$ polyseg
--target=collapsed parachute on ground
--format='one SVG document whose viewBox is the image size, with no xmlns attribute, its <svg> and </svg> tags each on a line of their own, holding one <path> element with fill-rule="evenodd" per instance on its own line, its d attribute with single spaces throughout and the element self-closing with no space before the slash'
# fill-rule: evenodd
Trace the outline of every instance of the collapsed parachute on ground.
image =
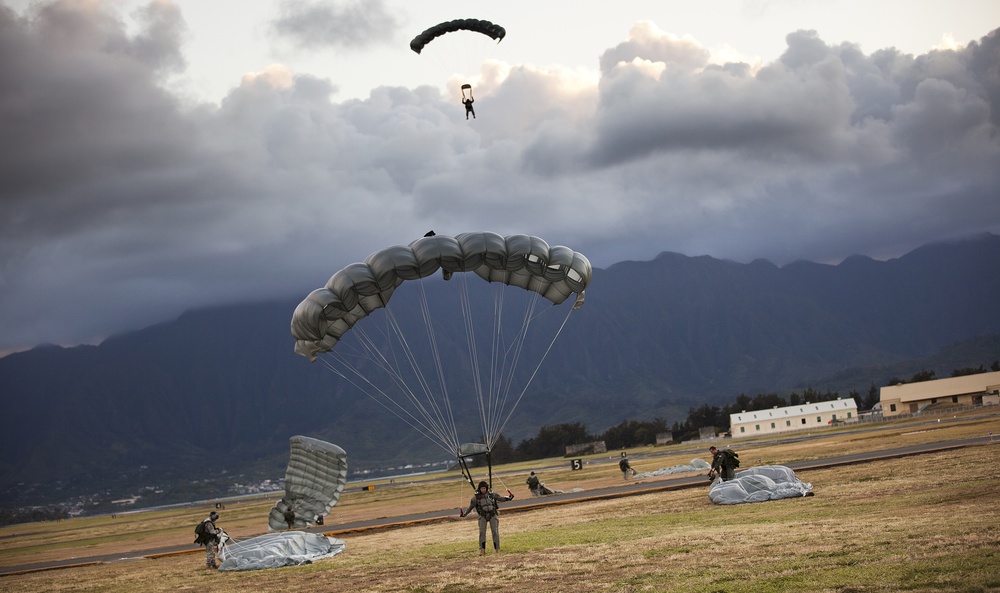
<svg viewBox="0 0 1000 593">
<path fill-rule="evenodd" d="M 684 464 L 673 466 L 666 468 L 661 468 L 654 471 L 638 474 L 634 477 L 641 478 L 652 477 L 675 474 L 709 470 L 711 465 L 701 459 L 697 458 L 692 460 L 689 464 Z"/>
<path fill-rule="evenodd" d="M 298 531 L 285 532 L 261 535 L 238 542 L 231 541 L 227 536 L 223 537 L 219 547 L 220 571 L 236 571 L 255 570 L 312 563 L 317 560 L 334 556 L 345 550 L 346 545 L 343 540 L 322 535 Z"/>
<path fill-rule="evenodd" d="M 713 503 L 722 505 L 748 503 L 799 497 L 812 495 L 812 484 L 800 481 L 791 469 L 785 466 L 762 466 L 738 471 L 734 480 L 714 482 L 709 491 L 709 498 Z"/>
<path fill-rule="evenodd" d="M 269 528 L 276 531 L 290 528 L 285 518 L 287 510 L 294 512 L 293 528 L 301 529 L 311 524 L 316 524 L 320 518 L 328 515 L 333 506 L 338 502 L 347 480 L 347 467 L 346 452 L 339 446 L 313 438 L 302 436 L 293 436 L 290 440 L 291 451 L 285 477 L 285 494 L 270 511 L 268 517 Z"/>
<path fill-rule="evenodd" d="M 457 19 L 435 25 L 427 29 L 415 37 L 410 43 L 410 48 L 419 55 L 424 47 L 433 40 L 447 33 L 466 30 L 486 35 L 497 41 L 502 41 L 506 34 L 505 29 L 501 26 L 485 20 L 475 19 Z"/>
<path fill-rule="evenodd" d="M 314 291 L 297 306 L 290 323 L 296 352 L 314 362 L 322 354 L 326 366 L 453 456 L 488 454 L 568 320 L 570 313 L 582 306 L 593 269 L 586 257 L 564 246 L 550 246 L 539 237 L 478 232 L 449 236 L 429 233 L 406 246 L 391 246 L 335 273 L 323 288 Z M 471 418 L 471 404 L 478 405 L 479 434 L 459 435 L 459 426 L 468 433 L 463 417 Z M 467 450 L 468 435 L 481 439 L 475 451 Z M 566 312 L 562 323 L 545 314 L 553 310 Z M 440 269 L 445 283 L 433 278 Z M 569 300 L 573 306 L 554 307 Z"/>
</svg>

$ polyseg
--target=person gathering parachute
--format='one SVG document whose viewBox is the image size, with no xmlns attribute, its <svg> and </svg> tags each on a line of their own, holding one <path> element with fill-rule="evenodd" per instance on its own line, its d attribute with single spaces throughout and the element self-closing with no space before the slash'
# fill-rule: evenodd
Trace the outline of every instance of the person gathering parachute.
<svg viewBox="0 0 1000 593">
<path fill-rule="evenodd" d="M 410 49 L 419 55 L 429 43 L 446 34 L 458 32 L 469 32 L 487 36 L 499 42 L 503 40 L 506 35 L 506 31 L 504 27 L 486 20 L 476 19 L 458 19 L 440 23 L 425 30 L 412 39 L 410 43 Z M 474 101 L 471 84 L 466 83 L 461 86 L 462 103 L 466 110 L 466 119 L 468 120 L 470 113 L 475 120 L 476 116 L 473 106 Z"/>
<path fill-rule="evenodd" d="M 321 360 L 329 369 L 456 458 L 474 491 L 478 487 L 465 459 L 486 458 L 488 487 L 492 488 L 491 450 L 574 310 L 582 306 L 593 269 L 586 257 L 564 246 L 551 246 L 539 237 L 478 232 L 447 236 L 431 232 L 407 245 L 390 246 L 336 272 L 325 285 L 309 294 L 296 308 L 290 325 L 296 352 L 311 361 Z M 458 431 L 469 432 L 458 414 L 463 402 L 455 393 L 477 403 L 480 443 L 463 442 Z M 439 269 L 450 283 L 435 286 L 432 278 Z M 562 310 L 566 313 L 561 323 L 545 313 Z M 452 330 L 439 334 L 441 326 Z"/>
<path fill-rule="evenodd" d="M 547 487 L 545 483 L 541 482 L 535 472 L 531 471 L 528 478 L 526 479 L 526 483 L 532 496 L 534 497 L 552 495 L 557 492 Z"/>
<path fill-rule="evenodd" d="M 268 516 L 268 525 L 271 532 L 286 529 L 301 529 L 310 525 L 321 524 L 322 520 L 338 502 L 347 481 L 347 467 L 346 452 L 339 446 L 317 439 L 304 436 L 293 436 L 290 440 L 290 455 L 285 477 L 285 494 L 271 509 Z"/>
</svg>

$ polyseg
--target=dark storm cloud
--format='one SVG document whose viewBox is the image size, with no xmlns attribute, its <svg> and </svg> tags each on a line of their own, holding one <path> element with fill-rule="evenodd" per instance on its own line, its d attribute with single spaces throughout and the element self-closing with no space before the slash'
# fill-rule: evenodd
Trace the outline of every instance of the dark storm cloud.
<svg viewBox="0 0 1000 593">
<path fill-rule="evenodd" d="M 192 307 L 252 299 L 303 296 L 341 267 L 387 245 L 415 239 L 431 228 L 443 233 L 483 230 L 531 233 L 584 252 L 600 267 L 625 259 L 648 259 L 663 250 L 748 261 L 763 256 L 781 264 L 798 258 L 835 262 L 854 253 L 888 257 L 933 240 L 983 231 L 1000 232 L 1000 148 L 997 131 L 1000 54 L 995 33 L 962 50 L 911 56 L 887 48 L 867 55 L 851 44 L 829 46 L 813 32 L 792 32 L 782 59 L 769 64 L 719 63 L 695 41 L 670 35 L 645 22 L 601 57 L 600 72 L 583 73 L 530 65 L 487 64 L 476 90 L 478 121 L 465 123 L 461 107 L 432 88 L 379 87 L 364 100 L 332 101 L 336 83 L 276 65 L 245 76 L 220 104 L 190 104 L 171 91 L 169 77 L 183 70 L 184 19 L 167 0 L 154 1 L 136 15 L 138 30 L 129 34 L 121 19 L 102 4 L 64 0 L 43 4 L 25 16 L 0 6 L 0 325 L 0 352 L 46 342 L 74 345 L 161 321 Z M 303 5 L 318 22 L 365 31 L 350 5 Z M 383 5 L 374 3 L 374 22 L 386 17 Z"/>
<path fill-rule="evenodd" d="M 283 0 L 280 4 L 282 14 L 271 23 L 274 32 L 299 47 L 310 49 L 320 49 L 325 47 L 346 48 L 359 48 L 390 41 L 398 28 L 398 19 L 381 0 L 334 1 L 330 0 Z"/>
</svg>

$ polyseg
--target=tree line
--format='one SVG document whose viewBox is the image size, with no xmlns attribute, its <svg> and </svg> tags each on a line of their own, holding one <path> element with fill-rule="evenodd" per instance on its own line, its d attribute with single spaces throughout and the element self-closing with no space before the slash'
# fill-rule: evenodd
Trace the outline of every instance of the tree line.
<svg viewBox="0 0 1000 593">
<path fill-rule="evenodd" d="M 646 421 L 626 420 L 598 434 L 591 434 L 585 425 L 579 422 L 542 426 L 536 436 L 525 439 L 515 445 L 502 434 L 492 449 L 493 463 L 505 463 L 552 457 L 564 456 L 567 446 L 603 440 L 609 451 L 656 444 L 658 435 L 669 433 L 671 441 L 678 442 L 697 438 L 702 427 L 729 428 L 731 414 L 835 400 L 842 396 L 836 391 L 821 392 L 812 388 L 807 388 L 801 392 L 794 391 L 784 396 L 776 392 L 762 393 L 752 396 L 741 392 L 732 403 L 719 406 L 707 404 L 690 408 L 685 421 L 675 421 L 669 428 L 665 419 L 657 418 Z M 863 397 L 858 390 L 851 390 L 846 396 L 854 399 L 860 411 L 871 410 L 880 400 L 879 388 L 872 382 Z M 932 380 L 937 377 L 934 371 L 922 370 L 908 379 L 893 377 L 886 381 L 886 386 Z M 983 364 L 976 367 L 966 367 L 952 370 L 951 378 L 988 372 Z M 994 361 L 990 366 L 991 371 L 1000 371 L 1000 361 Z"/>
<path fill-rule="evenodd" d="M 14 509 L 4 509 L 0 508 L 0 526 L 32 522 L 53 521 L 67 519 L 70 517 L 68 510 L 63 505 L 50 505 L 45 507 Z"/>
</svg>

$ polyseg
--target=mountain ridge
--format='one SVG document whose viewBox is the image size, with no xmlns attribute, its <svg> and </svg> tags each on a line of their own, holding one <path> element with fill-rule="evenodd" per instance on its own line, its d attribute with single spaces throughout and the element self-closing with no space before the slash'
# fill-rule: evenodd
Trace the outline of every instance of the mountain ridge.
<svg viewBox="0 0 1000 593">
<path fill-rule="evenodd" d="M 504 433 L 515 442 L 534 434 L 541 425 L 580 421 L 597 433 L 626 419 L 659 417 L 682 422 L 691 407 L 731 402 L 736 395 L 838 385 L 847 392 L 852 371 L 861 380 L 853 389 L 866 390 L 881 369 L 898 369 L 967 341 L 983 340 L 966 355 L 999 356 L 988 336 L 1000 335 L 1000 310 L 989 297 L 1000 292 L 1000 236 L 986 234 L 965 240 L 924 245 L 898 258 L 880 261 L 858 254 L 835 265 L 798 261 L 779 267 L 763 259 L 748 264 L 663 251 L 650 261 L 624 261 L 595 271 L 585 306 L 575 313 Z M 0 358 L 0 400 L 15 412 L 0 419 L 0 478 L 7 484 L 53 485 L 62 492 L 84 492 L 106 485 L 175 481 L 210 473 L 281 476 L 290 435 L 307 434 L 340 443 L 360 466 L 443 458 L 442 452 L 399 421 L 293 352 L 288 320 L 299 298 L 191 310 L 174 320 L 113 337 L 96 346 L 42 347 Z M 0 492 L 0 505 L 23 499 L 25 487 Z M 992 360 L 968 360 L 965 365 L 989 364 Z M 473 412 L 461 409 L 460 421 Z"/>
</svg>

